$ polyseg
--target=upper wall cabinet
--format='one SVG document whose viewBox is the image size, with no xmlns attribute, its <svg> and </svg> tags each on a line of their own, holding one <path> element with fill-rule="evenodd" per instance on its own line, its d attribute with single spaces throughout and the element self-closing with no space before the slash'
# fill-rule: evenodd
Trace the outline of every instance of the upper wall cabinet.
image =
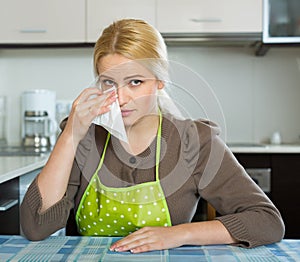
<svg viewBox="0 0 300 262">
<path fill-rule="evenodd" d="M 111 0 L 109 1 L 99 0 L 5 0 L 0 0 L 0 44 L 45 44 L 52 43 L 56 44 L 73 43 L 94 43 L 98 38 L 105 27 L 109 25 L 112 21 L 123 18 L 141 18 L 153 25 L 162 33 L 180 34 L 185 33 L 253 33 L 262 32 L 262 0 L 168 0 Z"/>
<path fill-rule="evenodd" d="M 85 0 L 21 0 L 0 0 L 0 43 L 76 43 L 85 41 Z"/>
<path fill-rule="evenodd" d="M 262 0 L 184 0 L 157 0 L 157 21 L 156 25 L 159 31 L 163 33 L 237 33 L 244 32 L 242 33 L 262 32 Z"/>
<path fill-rule="evenodd" d="M 155 26 L 155 0 L 111 0 L 107 1 L 103 0 L 87 0 L 87 42 L 95 42 L 101 34 L 102 30 L 110 24 L 115 20 L 123 18 L 140 18 L 145 20 L 151 24 Z"/>
</svg>

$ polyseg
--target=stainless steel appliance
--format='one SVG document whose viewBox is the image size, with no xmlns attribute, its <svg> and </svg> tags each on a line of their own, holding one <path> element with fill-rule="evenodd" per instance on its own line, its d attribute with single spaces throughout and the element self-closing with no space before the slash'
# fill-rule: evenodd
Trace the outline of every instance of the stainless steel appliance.
<svg viewBox="0 0 300 262">
<path fill-rule="evenodd" d="M 36 151 L 44 152 L 49 150 L 55 143 L 56 135 L 57 125 L 55 117 L 56 97 L 55 92 L 48 90 L 42 90 L 36 89 L 25 91 L 22 95 L 22 118 L 23 116 L 22 125 L 22 146 L 26 148 L 30 148 Z"/>
<path fill-rule="evenodd" d="M 48 117 L 48 113 L 45 111 L 25 111 L 24 116 L 24 123 L 25 135 L 23 139 L 23 146 L 26 147 L 31 147 L 43 149 L 47 149 L 47 148 L 51 147 L 49 129 L 50 120 Z"/>
<path fill-rule="evenodd" d="M 271 168 L 246 168 L 246 170 L 249 175 L 264 192 L 268 194 L 269 193 L 271 192 Z"/>
</svg>

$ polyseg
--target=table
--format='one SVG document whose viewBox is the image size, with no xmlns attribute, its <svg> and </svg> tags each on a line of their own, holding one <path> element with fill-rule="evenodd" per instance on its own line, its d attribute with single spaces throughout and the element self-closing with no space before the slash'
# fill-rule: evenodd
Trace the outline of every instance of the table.
<svg viewBox="0 0 300 262">
<path fill-rule="evenodd" d="M 300 261 L 300 240 L 284 240 L 278 243 L 259 247 L 251 249 L 248 249 L 227 245 L 195 246 L 185 246 L 178 248 L 160 251 L 155 251 L 138 254 L 132 254 L 129 252 L 111 252 L 108 248 L 112 243 L 118 239 L 113 237 L 88 237 L 66 236 L 52 236 L 42 241 L 31 242 L 21 236 L 6 236 L 0 235 L 0 261 L 90 261 L 107 261 L 111 262 L 118 261 L 139 261 L 143 262 L 147 261 L 156 262 L 154 261 L 165 262 L 187 262 L 191 261 L 195 262 L 208 261 Z"/>
</svg>

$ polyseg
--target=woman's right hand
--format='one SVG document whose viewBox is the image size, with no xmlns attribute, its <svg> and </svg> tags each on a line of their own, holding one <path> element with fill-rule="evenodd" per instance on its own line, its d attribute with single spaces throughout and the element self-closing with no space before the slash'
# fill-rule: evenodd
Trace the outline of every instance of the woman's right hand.
<svg viewBox="0 0 300 262">
<path fill-rule="evenodd" d="M 63 198 L 67 189 L 68 183 L 72 168 L 77 147 L 80 141 L 86 134 L 94 118 L 99 115 L 107 112 L 110 110 L 110 106 L 116 99 L 116 90 L 104 95 L 98 88 L 87 88 L 76 98 L 72 105 L 71 111 L 65 127 L 62 133 L 56 143 L 46 164 L 39 175 L 37 181 L 42 199 L 42 205 L 39 212 L 42 212 L 46 210 Z"/>
<path fill-rule="evenodd" d="M 76 98 L 72 105 L 72 108 L 65 128 L 63 132 L 71 135 L 73 139 L 74 145 L 78 145 L 81 139 L 85 136 L 87 132 L 89 127 L 94 119 L 96 117 L 109 111 L 110 110 L 110 106 L 117 98 L 116 92 L 115 90 L 107 94 L 103 94 L 101 90 L 97 88 L 90 87 L 83 90 L 81 94 Z"/>
</svg>

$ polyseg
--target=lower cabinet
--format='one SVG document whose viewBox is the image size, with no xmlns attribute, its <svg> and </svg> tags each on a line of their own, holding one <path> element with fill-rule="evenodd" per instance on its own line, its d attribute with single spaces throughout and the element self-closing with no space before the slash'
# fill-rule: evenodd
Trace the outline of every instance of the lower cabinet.
<svg viewBox="0 0 300 262">
<path fill-rule="evenodd" d="M 300 238 L 300 228 L 299 224 L 300 210 L 300 206 L 299 202 L 300 198 L 300 154 L 257 154 L 253 153 L 249 154 L 241 153 L 236 153 L 235 155 L 239 162 L 246 168 L 271 168 L 271 181 L 270 192 L 267 194 L 279 210 L 285 223 L 286 229 L 285 238 Z"/>
<path fill-rule="evenodd" d="M 300 227 L 299 225 L 300 209 L 300 155 L 288 155 L 281 154 L 277 155 L 272 155 L 272 174 L 273 180 L 272 199 L 282 214 L 286 227 L 286 238 L 300 238 Z"/>
<path fill-rule="evenodd" d="M 19 178 L 16 178 L 0 184 L 0 234 L 5 235 L 19 235 L 20 231 L 19 222 Z"/>
<path fill-rule="evenodd" d="M 27 189 L 35 177 L 39 174 L 41 169 L 40 168 L 20 176 L 0 184 L 0 235 L 22 235 L 22 231 L 20 227 L 20 219 L 19 208 Z"/>
</svg>

